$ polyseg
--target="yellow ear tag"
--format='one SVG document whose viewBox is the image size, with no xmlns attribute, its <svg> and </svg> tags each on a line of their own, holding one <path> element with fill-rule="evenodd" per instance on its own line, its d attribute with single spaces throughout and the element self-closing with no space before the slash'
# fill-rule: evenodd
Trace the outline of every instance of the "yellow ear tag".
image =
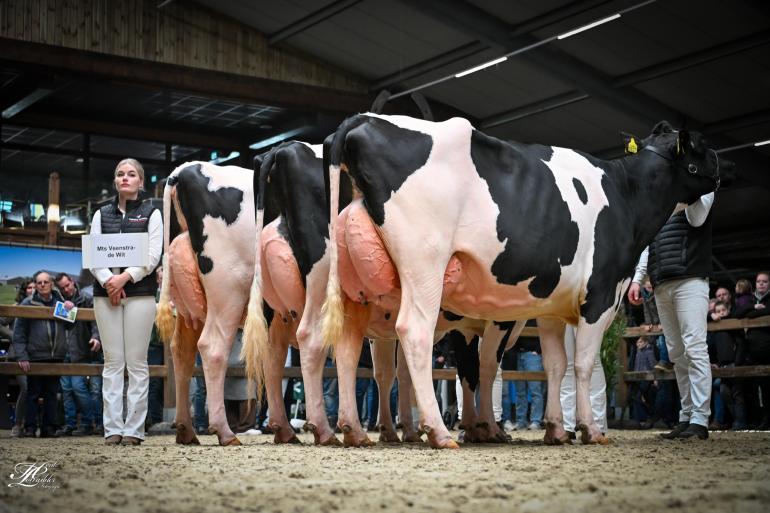
<svg viewBox="0 0 770 513">
<path fill-rule="evenodd" d="M 628 153 L 632 153 L 633 154 L 637 153 L 638 149 L 637 142 L 636 144 L 635 138 L 631 137 L 627 145 L 626 149 Z"/>
</svg>

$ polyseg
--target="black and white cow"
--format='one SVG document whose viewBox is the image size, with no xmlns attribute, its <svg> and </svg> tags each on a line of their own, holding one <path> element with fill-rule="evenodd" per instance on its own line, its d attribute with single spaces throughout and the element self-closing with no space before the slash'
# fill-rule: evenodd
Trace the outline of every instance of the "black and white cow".
<svg viewBox="0 0 770 513">
<path fill-rule="evenodd" d="M 254 245 L 255 229 L 251 170 L 233 166 L 220 167 L 206 162 L 190 162 L 180 166 L 169 175 L 164 192 L 164 239 L 163 281 L 156 321 L 162 340 L 170 340 L 175 372 L 177 443 L 199 444 L 192 427 L 189 399 L 189 385 L 195 363 L 196 351 L 201 353 L 207 389 L 209 430 L 217 435 L 220 445 L 241 445 L 227 423 L 224 406 L 224 383 L 231 347 L 245 310 L 254 268 Z M 177 312 L 176 321 L 172 313 L 170 299 L 174 302 Z"/>
<path fill-rule="evenodd" d="M 371 217 L 373 231 L 391 258 L 400 279 L 401 299 L 396 328 L 404 349 L 421 414 L 421 422 L 434 447 L 451 446 L 451 439 L 442 422 L 430 380 L 432 333 L 441 307 L 474 318 L 504 320 L 538 318 L 546 371 L 549 379 L 545 442 L 558 443 L 567 439 L 561 421 L 558 389 L 567 363 L 563 345 L 564 323 L 576 324 L 577 421 L 585 444 L 606 441 L 593 420 L 589 400 L 589 375 L 605 329 L 614 317 L 641 251 L 653 238 L 680 202 L 689 202 L 719 187 L 733 166 L 707 147 L 700 134 L 674 130 L 666 122 L 658 123 L 638 154 L 607 162 L 578 151 L 556 147 L 503 142 L 475 130 L 467 120 L 456 118 L 436 123 L 406 117 L 365 114 L 349 118 L 337 129 L 330 152 L 329 180 L 332 217 L 336 217 L 336 193 L 341 169 L 349 173 L 361 195 L 348 210 Z M 335 271 L 337 254 L 333 252 L 324 326 L 325 340 L 333 344 L 341 327 L 341 296 Z"/>
</svg>

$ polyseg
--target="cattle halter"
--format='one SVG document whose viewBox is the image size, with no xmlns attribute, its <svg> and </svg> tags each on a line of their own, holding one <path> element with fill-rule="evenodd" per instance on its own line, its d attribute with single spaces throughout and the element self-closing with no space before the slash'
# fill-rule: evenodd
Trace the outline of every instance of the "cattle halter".
<svg viewBox="0 0 770 513">
<path fill-rule="evenodd" d="M 708 149 L 714 154 L 716 165 L 716 169 L 714 175 L 707 177 L 712 179 L 715 183 L 715 192 L 719 190 L 721 185 L 720 168 L 719 157 L 715 149 Z M 643 150 L 647 150 L 670 162 L 674 163 L 674 167 L 684 169 L 683 164 L 676 163 L 674 159 L 666 155 L 658 148 L 651 145 L 642 147 Z M 697 164 L 690 162 L 686 168 L 687 172 L 692 175 L 698 175 L 698 168 Z"/>
</svg>

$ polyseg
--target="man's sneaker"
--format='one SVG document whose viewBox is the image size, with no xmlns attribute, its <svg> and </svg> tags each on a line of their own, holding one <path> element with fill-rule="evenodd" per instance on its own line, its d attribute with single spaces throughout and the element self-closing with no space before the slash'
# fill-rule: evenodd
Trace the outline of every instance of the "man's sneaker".
<svg viewBox="0 0 770 513">
<path fill-rule="evenodd" d="M 527 426 L 524 424 L 515 423 L 513 430 L 516 431 L 523 431 L 527 429 Z"/>
<path fill-rule="evenodd" d="M 45 427 L 41 429 L 39 438 L 54 438 L 58 437 L 57 432 L 61 430 L 57 430 L 53 427 Z"/>
<path fill-rule="evenodd" d="M 507 432 L 515 430 L 515 426 L 514 425 L 510 420 L 506 420 L 503 425 L 504 430 Z"/>
<path fill-rule="evenodd" d="M 11 430 L 10 436 L 14 438 L 21 437 L 23 436 L 23 429 L 22 427 L 18 425 L 14 425 Z"/>
<path fill-rule="evenodd" d="M 533 422 L 531 423 L 530 423 L 527 429 L 535 431 L 543 429 L 540 423 L 538 422 Z"/>
<path fill-rule="evenodd" d="M 73 436 L 79 437 L 86 436 L 90 436 L 94 434 L 94 432 L 93 428 L 89 425 L 84 425 L 79 428 L 71 432 L 72 437 Z"/>
<path fill-rule="evenodd" d="M 672 362 L 662 361 L 658 361 L 654 367 L 654 370 L 665 371 L 669 371 L 674 369 L 674 365 Z"/>
<path fill-rule="evenodd" d="M 36 436 L 36 428 L 25 428 L 22 433 L 19 434 L 19 437 L 35 438 Z"/>
<path fill-rule="evenodd" d="M 689 422 L 679 422 L 674 428 L 673 430 L 667 433 L 660 434 L 661 437 L 665 439 L 674 439 L 679 437 L 679 435 L 687 429 L 689 425 Z"/>
<path fill-rule="evenodd" d="M 677 435 L 677 439 L 695 439 L 706 440 L 709 436 L 708 429 L 704 426 L 694 423 L 690 423 L 688 427 Z"/>
<path fill-rule="evenodd" d="M 93 433 L 96 436 L 104 436 L 104 429 L 103 425 L 99 425 L 94 428 Z"/>
<path fill-rule="evenodd" d="M 198 435 L 209 435 L 208 428 L 201 426 L 195 427 L 195 433 Z"/>
<path fill-rule="evenodd" d="M 76 430 L 76 427 L 66 426 L 64 428 L 60 429 L 55 432 L 55 437 L 66 437 L 73 436 L 73 434 Z"/>
</svg>

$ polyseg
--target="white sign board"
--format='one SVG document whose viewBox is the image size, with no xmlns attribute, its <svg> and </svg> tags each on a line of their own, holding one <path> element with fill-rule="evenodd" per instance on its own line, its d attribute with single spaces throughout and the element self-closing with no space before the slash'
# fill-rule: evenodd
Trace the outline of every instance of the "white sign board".
<svg viewBox="0 0 770 513">
<path fill-rule="evenodd" d="M 82 236 L 82 265 L 85 269 L 142 266 L 149 266 L 149 236 L 147 232 L 141 233 L 95 234 Z"/>
</svg>

